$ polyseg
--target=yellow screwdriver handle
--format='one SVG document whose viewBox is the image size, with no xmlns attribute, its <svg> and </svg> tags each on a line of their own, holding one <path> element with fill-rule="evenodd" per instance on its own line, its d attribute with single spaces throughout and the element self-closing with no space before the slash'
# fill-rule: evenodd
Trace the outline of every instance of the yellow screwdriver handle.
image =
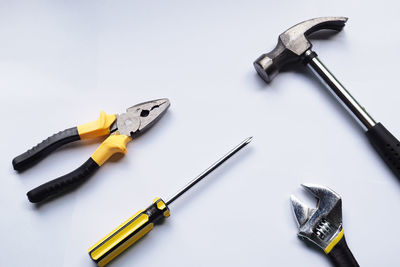
<svg viewBox="0 0 400 267">
<path fill-rule="evenodd" d="M 117 228 L 94 245 L 89 250 L 90 257 L 96 262 L 98 266 L 104 266 L 138 240 L 149 232 L 153 228 L 154 224 L 165 218 L 169 217 L 170 213 L 169 209 L 165 202 L 161 198 L 156 198 L 151 206 L 150 206 L 145 210 L 141 210 L 126 221 Z"/>
</svg>

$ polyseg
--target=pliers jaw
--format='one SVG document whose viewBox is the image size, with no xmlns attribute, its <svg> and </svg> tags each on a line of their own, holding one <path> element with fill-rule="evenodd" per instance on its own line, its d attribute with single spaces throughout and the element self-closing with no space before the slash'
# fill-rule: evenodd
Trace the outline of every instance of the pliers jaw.
<svg viewBox="0 0 400 267">
<path fill-rule="evenodd" d="M 342 223 L 342 204 L 341 197 L 331 189 L 323 186 L 311 184 L 303 184 L 302 186 L 309 192 L 315 196 L 317 200 L 317 208 L 310 208 L 303 203 L 293 195 L 291 197 L 292 208 L 298 223 L 299 229 L 298 236 L 303 239 L 306 239 L 314 243 L 326 252 L 327 249 L 334 239 L 342 233 L 343 228 Z"/>
<path fill-rule="evenodd" d="M 110 132 L 118 131 L 120 134 L 130 136 L 133 138 L 135 138 L 139 136 L 156 123 L 165 113 L 170 105 L 170 101 L 166 98 L 162 98 L 164 99 L 159 99 L 145 102 L 135 105 L 127 109 L 126 113 L 119 114 L 115 123 L 110 127 Z"/>
</svg>

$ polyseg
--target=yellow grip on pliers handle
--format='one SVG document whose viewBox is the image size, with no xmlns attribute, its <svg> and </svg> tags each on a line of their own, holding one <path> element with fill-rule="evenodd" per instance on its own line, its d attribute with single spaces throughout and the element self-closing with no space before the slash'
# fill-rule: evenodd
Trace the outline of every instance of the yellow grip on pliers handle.
<svg viewBox="0 0 400 267">
<path fill-rule="evenodd" d="M 117 132 L 114 134 L 109 136 L 98 148 L 91 157 L 99 166 L 103 165 L 113 154 L 119 153 L 126 154 L 127 151 L 126 146 L 127 143 L 132 140 L 130 136 L 121 135 Z M 100 117 L 95 121 L 84 124 L 77 127 L 78 132 L 81 139 L 89 139 L 107 135 L 110 134 L 110 129 L 111 125 L 115 122 L 116 118 L 116 114 L 109 115 L 102 111 L 100 113 Z"/>
<path fill-rule="evenodd" d="M 129 136 L 123 135 L 118 134 L 120 133 L 116 133 L 112 135 L 111 135 L 107 138 L 103 142 L 97 149 L 93 154 L 91 157 L 99 166 L 103 165 L 113 154 L 119 153 L 126 154 L 127 150 L 126 146 L 128 142 L 129 142 L 133 139 Z"/>
<path fill-rule="evenodd" d="M 107 138 L 105 140 L 88 160 L 77 169 L 67 174 L 39 186 L 29 191 L 27 195 L 30 202 L 37 203 L 77 187 L 88 179 L 92 175 L 115 153 L 121 153 L 125 154 L 127 152 L 126 145 L 131 140 L 131 136 L 121 135 L 117 132 L 115 132 Z M 116 119 L 116 115 L 107 115 L 103 110 L 96 121 L 84 124 L 80 126 L 71 128 L 58 133 L 50 137 L 35 147 L 17 157 L 13 161 L 13 165 L 15 169 L 20 170 L 39 160 L 64 144 L 72 142 L 81 139 L 86 139 L 93 138 L 110 134 L 110 128 Z"/>
<path fill-rule="evenodd" d="M 84 124 L 77 127 L 78 133 L 80 137 L 82 140 L 94 138 L 107 135 L 110 133 L 110 129 L 111 125 L 115 122 L 116 118 L 116 114 L 109 115 L 107 114 L 103 111 L 100 112 L 100 117 L 95 121 Z"/>
</svg>

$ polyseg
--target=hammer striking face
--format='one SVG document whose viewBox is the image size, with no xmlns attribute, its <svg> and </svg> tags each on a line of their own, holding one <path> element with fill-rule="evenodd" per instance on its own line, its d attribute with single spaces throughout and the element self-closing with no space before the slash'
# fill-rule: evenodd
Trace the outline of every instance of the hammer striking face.
<svg viewBox="0 0 400 267">
<path fill-rule="evenodd" d="M 287 65 L 302 62 L 311 69 L 314 74 L 322 80 L 341 103 L 356 119 L 364 129 L 369 140 L 375 149 L 396 176 L 400 179 L 400 143 L 381 123 L 377 123 L 325 66 L 318 58 L 317 54 L 311 49 L 312 45 L 307 38 L 311 34 L 317 31 L 325 29 L 341 31 L 347 21 L 347 17 L 321 17 L 304 21 L 290 28 L 278 36 L 278 43 L 273 50 L 261 56 L 253 63 L 256 70 L 262 79 L 269 82 L 279 73 L 280 69 Z"/>
</svg>

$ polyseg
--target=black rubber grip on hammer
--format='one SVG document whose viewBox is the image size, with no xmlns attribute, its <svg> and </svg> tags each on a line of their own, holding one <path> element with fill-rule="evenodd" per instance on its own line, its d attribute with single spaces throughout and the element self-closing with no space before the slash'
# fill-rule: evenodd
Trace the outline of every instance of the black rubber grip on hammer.
<svg viewBox="0 0 400 267">
<path fill-rule="evenodd" d="M 395 175 L 400 179 L 400 144 L 399 140 L 394 137 L 380 122 L 366 132 L 367 137 L 375 149 L 381 157 L 390 168 Z"/>
<path fill-rule="evenodd" d="M 27 151 L 16 157 L 12 160 L 13 168 L 17 171 L 21 171 L 27 169 L 44 158 L 52 152 L 65 144 L 80 140 L 80 137 L 76 126 L 57 133 L 48 138 L 32 148 Z"/>
<path fill-rule="evenodd" d="M 347 244 L 344 235 L 341 240 L 337 243 L 331 251 L 327 254 L 331 261 L 335 267 L 359 267 L 359 265 L 356 260 L 349 248 Z"/>
<path fill-rule="evenodd" d="M 37 187 L 27 193 L 27 196 L 30 202 L 34 203 L 38 203 L 50 198 L 71 190 L 77 187 L 87 180 L 99 169 L 99 165 L 90 157 L 85 163 L 75 170 L 63 176 L 48 182 Z"/>
</svg>

